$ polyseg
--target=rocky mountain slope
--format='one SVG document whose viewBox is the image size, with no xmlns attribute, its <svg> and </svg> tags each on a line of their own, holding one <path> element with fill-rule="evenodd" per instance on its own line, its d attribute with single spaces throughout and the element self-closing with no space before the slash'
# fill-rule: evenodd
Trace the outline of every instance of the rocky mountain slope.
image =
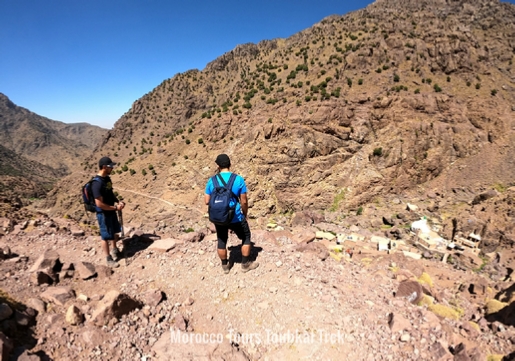
<svg viewBox="0 0 515 361">
<path fill-rule="evenodd" d="M 94 148 L 106 133 L 105 129 L 84 123 L 67 124 L 45 118 L 18 106 L 11 102 L 4 94 L 0 93 L 0 194 L 5 196 L 16 195 L 26 198 L 44 196 L 53 185 L 58 178 L 69 174 Z"/>
<path fill-rule="evenodd" d="M 63 181 L 52 196 L 53 202 L 46 205 L 58 213 L 82 218 L 76 190 L 96 169 L 96 161 L 103 155 L 110 155 L 121 163 L 114 181 L 119 193 L 129 201 L 128 218 L 145 223 L 168 219 L 164 227 L 193 222 L 204 210 L 202 199 L 204 183 L 215 171 L 214 158 L 223 151 L 232 157 L 235 170 L 248 180 L 252 217 L 310 211 L 341 220 L 368 204 L 388 202 L 394 197 L 435 191 L 448 202 L 447 212 L 449 221 L 462 204 L 472 201 L 474 195 L 494 187 L 504 189 L 512 183 L 515 171 L 511 154 L 514 147 L 513 128 L 515 71 L 513 67 L 515 6 L 495 1 L 406 1 L 384 0 L 344 16 L 332 16 L 291 37 L 241 45 L 208 64 L 204 70 L 192 70 L 168 79 L 133 104 L 104 139 L 101 145 L 83 164 L 83 169 Z M 457 200 L 456 192 L 469 195 Z"/>
<path fill-rule="evenodd" d="M 0 93 L 0 142 L 6 148 L 28 159 L 50 167 L 62 175 L 69 174 L 76 166 L 78 161 L 91 152 L 91 151 L 105 135 L 105 129 L 85 123 L 67 124 L 49 119 L 36 114 L 11 102 L 8 97 Z"/>
</svg>

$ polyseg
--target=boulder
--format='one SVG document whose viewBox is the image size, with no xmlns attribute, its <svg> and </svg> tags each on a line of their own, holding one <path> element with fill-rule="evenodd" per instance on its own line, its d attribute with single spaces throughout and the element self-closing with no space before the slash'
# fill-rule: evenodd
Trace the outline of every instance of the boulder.
<svg viewBox="0 0 515 361">
<path fill-rule="evenodd" d="M 69 287 L 50 287 L 39 296 L 44 300 L 63 306 L 68 300 L 75 298 L 75 294 L 73 290 Z"/>
<path fill-rule="evenodd" d="M 148 290 L 143 296 L 143 302 L 147 305 L 151 306 L 152 307 L 156 307 L 164 298 L 164 294 L 162 291 L 156 290 Z"/>
<path fill-rule="evenodd" d="M 37 313 L 38 312 L 34 309 L 29 307 L 22 312 L 16 310 L 15 313 L 15 318 L 16 322 L 19 326 L 26 327 L 30 326 L 34 324 L 35 324 Z"/>
<path fill-rule="evenodd" d="M 401 315 L 397 313 L 390 313 L 388 316 L 388 324 L 392 333 L 396 333 L 402 331 L 409 331 L 412 327 L 410 321 L 405 318 Z"/>
<path fill-rule="evenodd" d="M 67 310 L 65 318 L 66 322 L 70 324 L 71 325 L 77 325 L 81 324 L 84 320 L 84 316 L 79 308 L 74 305 L 71 305 Z"/>
<path fill-rule="evenodd" d="M 59 259 L 59 254 L 54 250 L 47 250 L 38 258 L 34 264 L 29 270 L 30 273 L 40 270 L 50 269 L 56 272 L 60 271 L 60 268 L 62 265 Z"/>
<path fill-rule="evenodd" d="M 316 233 L 312 231 L 304 229 L 299 233 L 293 235 L 292 239 L 295 243 L 300 244 L 306 244 L 312 242 L 316 237 Z"/>
<path fill-rule="evenodd" d="M 410 303 L 416 304 L 422 300 L 423 296 L 423 288 L 419 282 L 410 280 L 407 280 L 400 283 L 397 292 L 395 293 L 395 297 L 406 298 Z"/>
<path fill-rule="evenodd" d="M 86 262 L 78 262 L 74 264 L 74 265 L 76 272 L 78 272 L 80 278 L 84 280 L 86 280 L 96 276 L 97 273 L 94 265 L 90 263 Z"/>
<path fill-rule="evenodd" d="M 118 319 L 122 316 L 129 313 L 133 310 L 142 307 L 141 303 L 131 298 L 127 295 L 119 292 L 115 290 L 111 290 L 100 300 L 96 308 L 93 312 L 91 319 L 91 322 L 99 326 L 107 324 L 113 317 Z"/>
<path fill-rule="evenodd" d="M 179 236 L 179 239 L 185 243 L 198 242 L 202 241 L 204 237 L 204 233 L 200 232 L 189 232 Z"/>
<path fill-rule="evenodd" d="M 30 277 L 30 281 L 32 284 L 39 285 L 46 284 L 50 285 L 54 283 L 57 278 L 53 272 L 46 271 L 40 270 L 38 270 L 33 273 L 32 273 Z"/>
<path fill-rule="evenodd" d="M 103 279 L 107 278 L 111 276 L 113 272 L 112 268 L 109 267 L 104 265 L 96 265 L 95 268 L 97 275 L 99 279 Z"/>
<path fill-rule="evenodd" d="M 475 196 L 472 202 L 473 205 L 475 205 L 485 201 L 491 198 L 495 197 L 499 194 L 496 190 L 492 189 L 485 192 L 478 194 L 480 195 Z"/>
<path fill-rule="evenodd" d="M 27 306 L 32 308 L 38 312 L 38 313 L 42 313 L 46 312 L 46 303 L 43 301 L 37 298 L 30 298 L 27 302 Z"/>
<path fill-rule="evenodd" d="M 163 252 L 167 252 L 175 247 L 177 243 L 177 240 L 170 238 L 166 238 L 168 239 L 161 239 L 154 242 L 148 247 L 149 250 L 153 250 Z"/>
</svg>

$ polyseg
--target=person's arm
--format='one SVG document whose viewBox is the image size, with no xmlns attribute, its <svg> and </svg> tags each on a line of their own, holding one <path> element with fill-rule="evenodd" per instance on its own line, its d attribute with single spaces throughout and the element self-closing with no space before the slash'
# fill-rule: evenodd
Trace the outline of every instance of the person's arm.
<svg viewBox="0 0 515 361">
<path fill-rule="evenodd" d="M 243 215 L 247 218 L 248 210 L 248 204 L 247 193 L 242 193 L 240 196 L 240 204 Z"/>
<path fill-rule="evenodd" d="M 96 206 L 103 210 L 110 211 L 115 211 L 123 209 L 123 205 L 121 204 L 116 204 L 112 206 L 110 205 L 105 204 L 103 201 L 103 197 L 101 196 L 97 198 L 95 198 L 95 202 Z"/>
<path fill-rule="evenodd" d="M 209 194 L 205 194 L 205 205 L 209 205 L 210 197 L 210 195 Z"/>
</svg>

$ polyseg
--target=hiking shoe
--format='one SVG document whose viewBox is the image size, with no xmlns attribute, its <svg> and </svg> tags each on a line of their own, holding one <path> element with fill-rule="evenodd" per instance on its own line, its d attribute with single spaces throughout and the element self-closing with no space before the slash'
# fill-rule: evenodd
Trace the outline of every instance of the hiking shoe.
<svg viewBox="0 0 515 361">
<path fill-rule="evenodd" d="M 228 274 L 230 271 L 232 267 L 232 265 L 233 264 L 229 263 L 225 265 L 222 264 L 222 268 L 225 274 Z"/>
<path fill-rule="evenodd" d="M 114 261 L 117 261 L 121 259 L 122 258 L 122 254 L 118 248 L 116 247 L 113 249 L 112 249 L 110 253 Z"/>
<path fill-rule="evenodd" d="M 249 262 L 242 264 L 241 268 L 243 273 L 245 273 L 251 270 L 258 268 L 259 264 L 258 262 L 253 261 L 249 261 Z"/>
<path fill-rule="evenodd" d="M 119 264 L 110 257 L 106 260 L 106 262 L 107 266 L 111 268 L 118 268 L 119 266 Z"/>
</svg>

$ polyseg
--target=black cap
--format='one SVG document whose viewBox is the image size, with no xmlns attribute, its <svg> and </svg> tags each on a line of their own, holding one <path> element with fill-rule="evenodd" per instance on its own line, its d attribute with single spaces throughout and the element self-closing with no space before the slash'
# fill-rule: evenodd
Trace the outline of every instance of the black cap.
<svg viewBox="0 0 515 361">
<path fill-rule="evenodd" d="M 230 167 L 231 164 L 229 156 L 225 154 L 219 154 L 216 159 L 215 162 L 220 168 L 226 168 Z"/>
<path fill-rule="evenodd" d="M 102 169 L 103 167 L 104 166 L 113 167 L 117 164 L 116 163 L 112 161 L 109 157 L 102 157 L 99 161 L 99 168 Z"/>
</svg>

